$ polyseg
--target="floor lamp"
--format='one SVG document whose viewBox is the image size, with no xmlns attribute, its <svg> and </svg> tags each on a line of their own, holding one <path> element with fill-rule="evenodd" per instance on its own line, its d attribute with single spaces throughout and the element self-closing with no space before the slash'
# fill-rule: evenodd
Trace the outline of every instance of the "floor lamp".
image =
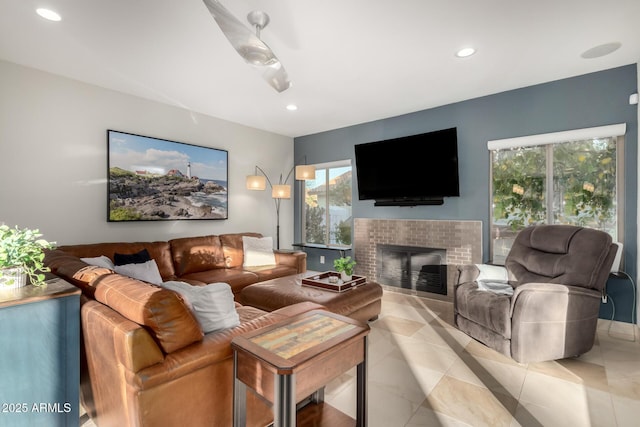
<svg viewBox="0 0 640 427">
<path fill-rule="evenodd" d="M 274 200 L 277 218 L 276 235 L 276 249 L 280 249 L 280 244 L 279 240 L 280 234 L 280 224 L 279 220 L 280 214 L 280 204 L 282 199 L 291 199 L 291 185 L 287 184 L 288 181 L 295 169 L 295 179 L 302 181 L 309 179 L 315 179 L 315 167 L 311 165 L 302 165 L 294 166 L 289 172 L 283 182 L 282 173 L 277 184 L 273 184 L 263 169 L 256 165 L 255 168 L 255 174 L 247 176 L 246 181 L 246 187 L 250 190 L 265 190 L 268 183 L 272 191 L 272 197 Z"/>
</svg>

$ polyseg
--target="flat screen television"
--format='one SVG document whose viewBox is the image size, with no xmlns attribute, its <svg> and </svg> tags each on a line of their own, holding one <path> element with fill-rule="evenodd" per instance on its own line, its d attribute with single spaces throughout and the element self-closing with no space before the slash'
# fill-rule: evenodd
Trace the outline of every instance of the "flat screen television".
<svg viewBox="0 0 640 427">
<path fill-rule="evenodd" d="M 443 130 L 403 137 L 355 145 L 355 157 L 358 193 L 360 200 L 376 200 L 375 206 L 397 206 L 438 205 L 443 204 L 443 198 L 459 196 L 459 185 L 457 139 L 457 127 Z"/>
</svg>

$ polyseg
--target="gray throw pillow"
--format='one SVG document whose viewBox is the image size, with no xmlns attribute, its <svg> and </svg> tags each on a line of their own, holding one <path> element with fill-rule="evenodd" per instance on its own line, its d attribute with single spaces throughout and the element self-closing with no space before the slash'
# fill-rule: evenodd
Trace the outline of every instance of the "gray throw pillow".
<svg viewBox="0 0 640 427">
<path fill-rule="evenodd" d="M 174 281 L 168 281 L 161 284 L 162 287 L 172 290 L 180 294 L 191 309 L 199 322 L 204 333 L 212 332 L 235 327 L 240 324 L 239 316 L 236 310 L 232 291 L 230 286 L 226 283 L 214 283 L 203 286 L 194 286 L 184 282 Z"/>
<path fill-rule="evenodd" d="M 90 265 L 101 267 L 103 267 L 111 270 L 115 270 L 115 268 L 114 264 L 109 257 L 103 255 L 98 257 L 84 258 L 80 258 L 82 261 Z"/>
<path fill-rule="evenodd" d="M 126 276 L 157 285 L 161 285 L 162 281 L 162 278 L 160 274 L 155 260 L 151 260 L 144 263 L 137 263 L 122 265 L 115 265 L 115 272 Z"/>
</svg>

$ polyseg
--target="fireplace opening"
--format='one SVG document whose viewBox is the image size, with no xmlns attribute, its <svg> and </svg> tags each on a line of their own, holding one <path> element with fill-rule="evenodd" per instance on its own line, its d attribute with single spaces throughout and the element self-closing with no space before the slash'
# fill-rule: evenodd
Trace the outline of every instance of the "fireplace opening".
<svg viewBox="0 0 640 427">
<path fill-rule="evenodd" d="M 447 278 L 446 249 L 434 248 L 427 248 L 395 245 L 377 244 L 376 248 L 377 254 L 377 268 L 376 273 L 378 282 L 385 285 L 420 291 L 447 295 Z"/>
</svg>

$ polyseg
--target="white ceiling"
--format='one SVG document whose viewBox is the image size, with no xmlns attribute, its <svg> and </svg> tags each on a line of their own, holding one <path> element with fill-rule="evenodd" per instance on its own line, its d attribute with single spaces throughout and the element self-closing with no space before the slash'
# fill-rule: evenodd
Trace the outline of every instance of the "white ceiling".
<svg viewBox="0 0 640 427">
<path fill-rule="evenodd" d="M 227 0 L 220 0 L 242 22 L 250 10 L 263 10 L 271 15 L 271 23 L 260 35 L 282 61 L 294 85 L 288 90 L 279 94 L 262 79 L 259 72 L 246 64 L 229 44 L 201 0 L 0 0 L 0 58 L 71 78 L 287 136 L 300 136 L 398 115 L 516 88 L 639 62 L 640 58 L 640 0 Z M 605 57 L 584 60 L 580 55 L 589 48 L 612 42 L 621 42 L 621 48 Z M 35 7 L 47 6 L 62 15 L 62 22 L 48 22 L 35 14 Z M 474 46 L 478 53 L 466 59 L 455 58 L 454 52 L 465 46 Z M 284 108 L 291 102 L 300 108 L 292 113 Z"/>
</svg>

